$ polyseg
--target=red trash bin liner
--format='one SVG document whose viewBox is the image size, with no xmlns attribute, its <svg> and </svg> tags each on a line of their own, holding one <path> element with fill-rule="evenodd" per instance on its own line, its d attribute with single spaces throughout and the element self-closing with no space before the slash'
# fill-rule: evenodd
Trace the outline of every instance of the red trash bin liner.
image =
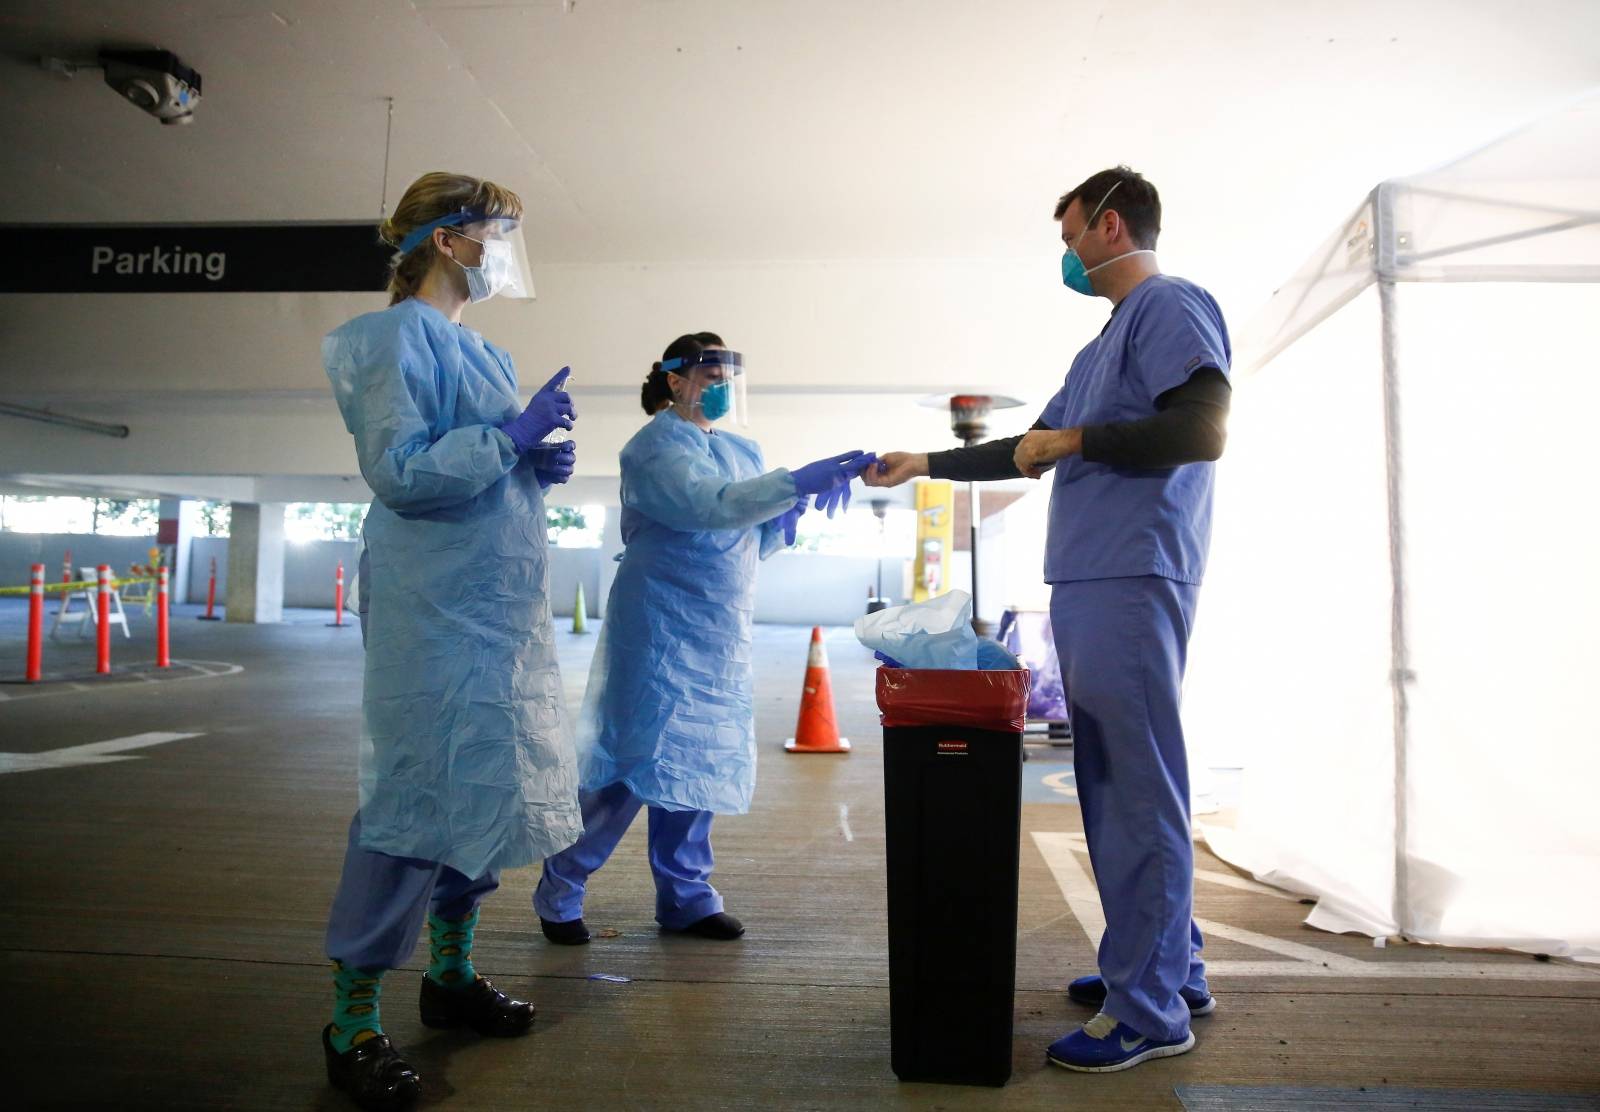
<svg viewBox="0 0 1600 1112">
<path fill-rule="evenodd" d="M 881 667 L 877 670 L 876 693 L 883 727 L 956 726 L 1003 732 L 1023 732 L 1031 677 L 1029 670 L 966 670 L 900 669 Z"/>
</svg>

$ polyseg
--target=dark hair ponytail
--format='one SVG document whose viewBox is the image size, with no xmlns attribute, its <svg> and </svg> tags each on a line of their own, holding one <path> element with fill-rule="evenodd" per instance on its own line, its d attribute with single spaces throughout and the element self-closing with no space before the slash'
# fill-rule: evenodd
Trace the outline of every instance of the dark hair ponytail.
<svg viewBox="0 0 1600 1112">
<path fill-rule="evenodd" d="M 668 382 L 667 373 L 661 369 L 661 363 L 657 361 L 641 387 L 641 404 L 646 414 L 653 416 L 664 407 L 671 404 L 673 398 Z"/>
<path fill-rule="evenodd" d="M 721 337 L 711 331 L 682 335 L 667 346 L 660 361 L 654 363 L 641 388 L 641 404 L 646 414 L 653 416 L 665 406 L 672 403 L 673 397 L 668 381 L 668 372 L 662 369 L 662 362 L 674 359 L 694 360 L 708 347 L 725 347 Z"/>
</svg>

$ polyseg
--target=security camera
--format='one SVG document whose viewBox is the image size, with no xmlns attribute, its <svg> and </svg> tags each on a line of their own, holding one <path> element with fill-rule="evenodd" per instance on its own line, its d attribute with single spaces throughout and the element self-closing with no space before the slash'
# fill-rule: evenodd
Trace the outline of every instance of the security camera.
<svg viewBox="0 0 1600 1112">
<path fill-rule="evenodd" d="M 100 56 L 106 83 L 136 107 L 160 120 L 163 125 L 190 124 L 201 97 L 201 75 L 185 65 L 171 52 L 159 50 L 102 50 Z"/>
</svg>

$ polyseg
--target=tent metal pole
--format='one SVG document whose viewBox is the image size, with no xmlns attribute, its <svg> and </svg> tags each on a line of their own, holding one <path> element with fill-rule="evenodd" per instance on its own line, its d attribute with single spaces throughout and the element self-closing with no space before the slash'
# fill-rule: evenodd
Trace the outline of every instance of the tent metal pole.
<svg viewBox="0 0 1600 1112">
<path fill-rule="evenodd" d="M 1374 190 L 1374 210 L 1377 251 L 1376 266 L 1380 305 L 1391 600 L 1391 659 L 1390 680 L 1393 704 L 1394 787 L 1394 872 L 1393 917 L 1402 938 L 1411 935 L 1410 919 L 1407 804 L 1409 731 L 1408 686 L 1413 678 L 1409 665 L 1405 563 L 1400 402 L 1399 392 L 1396 311 L 1396 253 L 1399 235 L 1395 226 L 1393 186 L 1385 182 Z"/>
</svg>

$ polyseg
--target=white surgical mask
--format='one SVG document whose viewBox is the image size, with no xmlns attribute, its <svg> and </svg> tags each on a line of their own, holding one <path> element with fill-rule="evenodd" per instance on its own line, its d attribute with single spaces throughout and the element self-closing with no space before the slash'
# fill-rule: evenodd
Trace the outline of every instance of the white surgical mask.
<svg viewBox="0 0 1600 1112">
<path fill-rule="evenodd" d="M 515 261 L 511 245 L 501 240 L 480 241 L 464 235 L 459 236 L 480 244 L 483 249 L 480 265 L 468 266 L 454 259 L 466 274 L 470 302 L 477 303 L 490 299 L 511 285 L 514 279 Z"/>
</svg>

